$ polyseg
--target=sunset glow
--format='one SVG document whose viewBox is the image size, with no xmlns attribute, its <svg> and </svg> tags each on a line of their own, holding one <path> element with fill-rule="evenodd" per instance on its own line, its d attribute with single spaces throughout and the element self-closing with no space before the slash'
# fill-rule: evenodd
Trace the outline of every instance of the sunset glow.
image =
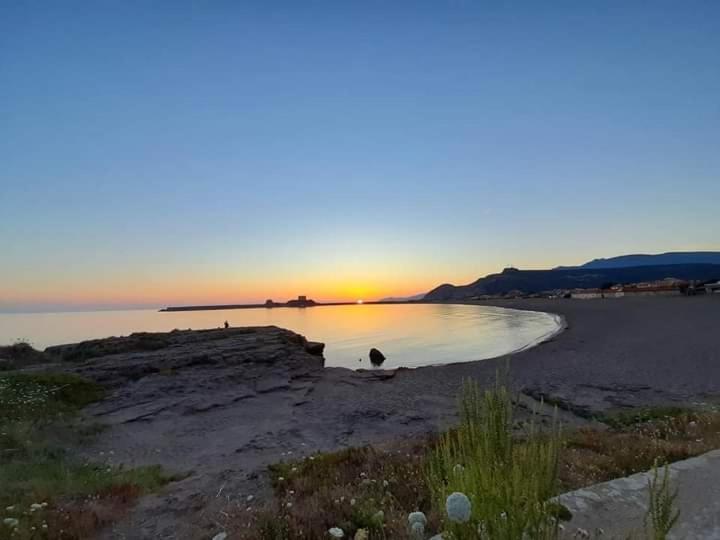
<svg viewBox="0 0 720 540">
<path fill-rule="evenodd" d="M 149 14 L 136 4 L 88 5 L 81 18 L 62 2 L 37 9 L 19 2 L 6 7 L 0 20 L 2 88 L 0 135 L 0 311 L 283 301 L 303 294 L 318 301 L 366 301 L 420 294 L 444 283 L 464 284 L 510 265 L 523 269 L 551 268 L 626 253 L 717 249 L 720 123 L 717 112 L 718 62 L 717 7 L 619 5 L 600 12 L 577 3 L 550 10 L 530 3 L 521 8 L 472 2 L 428 2 L 409 7 L 394 3 L 283 4 L 276 10 L 237 5 L 216 9 L 157 6 Z"/>
</svg>

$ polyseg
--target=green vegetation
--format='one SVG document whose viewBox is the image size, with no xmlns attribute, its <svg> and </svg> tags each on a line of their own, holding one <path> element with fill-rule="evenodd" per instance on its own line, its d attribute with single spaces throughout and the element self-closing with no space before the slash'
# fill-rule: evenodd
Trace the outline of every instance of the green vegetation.
<svg viewBox="0 0 720 540">
<path fill-rule="evenodd" d="M 657 463 L 653 468 L 653 476 L 648 485 L 649 499 L 649 506 L 645 522 L 648 537 L 653 540 L 665 540 L 667 536 L 679 518 L 679 511 L 675 509 L 675 503 L 678 493 L 677 489 L 672 490 L 670 486 L 670 479 L 669 468 L 666 463 L 661 474 L 658 473 Z"/>
<path fill-rule="evenodd" d="M 104 392 L 100 385 L 78 376 L 64 373 L 10 373 L 0 376 L 0 422 L 33 421 L 43 421 L 54 420 L 59 416 L 73 414 L 83 407 L 102 398 Z"/>
<path fill-rule="evenodd" d="M 139 494 L 155 490 L 173 479 L 159 467 L 125 469 L 97 463 L 87 463 L 69 454 L 65 447 L 84 443 L 103 429 L 102 425 L 77 423 L 78 413 L 81 408 L 103 397 L 103 389 L 96 383 L 75 375 L 60 373 L 7 373 L 0 376 L 0 506 L 0 539 L 60 539 L 69 540 L 89 537 L 100 527 L 121 515 Z"/>
<path fill-rule="evenodd" d="M 305 538 L 326 538 L 329 527 L 340 527 L 348 534 L 366 528 L 373 538 L 403 538 L 406 534 L 408 509 L 430 510 L 430 493 L 426 490 L 425 467 L 425 449 L 422 443 L 385 451 L 370 447 L 352 448 L 332 453 L 314 455 L 298 462 L 277 464 L 269 468 L 277 499 L 276 506 L 256 516 L 257 524 L 252 532 L 238 531 L 240 537 L 269 539 L 296 538 L 302 530 Z M 279 535 L 279 531 L 286 531 L 286 536 Z M 270 517 L 275 523 L 267 523 Z"/>
<path fill-rule="evenodd" d="M 626 418 L 651 418 L 634 424 L 622 423 L 623 428 L 605 430 L 583 429 L 567 434 L 560 461 L 560 484 L 563 491 L 569 490 L 652 469 L 656 462 L 670 463 L 701 454 L 720 447 L 720 414 L 716 412 L 684 411 L 674 416 L 667 414 L 667 408 L 657 410 L 643 409 L 643 413 L 634 414 L 628 411 Z"/>
<path fill-rule="evenodd" d="M 417 510 L 426 514 L 426 537 L 441 530 L 457 539 L 476 538 L 479 524 L 486 538 L 522 538 L 543 539 L 556 537 L 556 522 L 572 518 L 566 507 L 546 502 L 552 495 L 654 468 L 655 463 L 668 463 L 720 448 L 720 413 L 679 410 L 671 415 L 668 408 L 633 410 L 622 416 L 627 419 L 608 429 L 583 429 L 567 432 L 558 440 L 557 424 L 543 431 L 537 429 L 538 422 L 530 422 L 522 433 L 509 431 L 513 424 L 510 396 L 501 385 L 482 393 L 474 383 L 467 383 L 461 402 L 461 425 L 443 435 L 384 446 L 353 448 L 331 453 L 313 455 L 298 461 L 280 463 L 269 467 L 276 499 L 264 508 L 229 509 L 228 531 L 233 538 L 274 540 L 293 538 L 326 539 L 332 526 L 342 529 L 346 538 L 367 534 L 367 539 L 411 539 L 407 514 Z M 653 531 L 666 531 L 673 525 L 672 496 L 667 485 L 659 481 L 651 485 L 651 513 L 647 516 Z M 472 525 L 450 522 L 445 508 L 447 496 L 456 491 L 469 496 Z"/>
<path fill-rule="evenodd" d="M 513 540 L 525 537 L 536 539 L 554 538 L 557 534 L 557 506 L 548 501 L 556 492 L 560 441 L 559 430 L 555 424 L 548 433 L 540 434 L 532 421 L 521 442 L 512 435 L 512 404 L 508 390 L 498 385 L 492 390 L 481 392 L 476 383 L 466 382 L 461 401 L 461 415 L 459 427 L 443 436 L 431 455 L 429 464 L 428 487 L 433 494 L 434 508 L 448 508 L 442 524 L 448 538 L 477 538 L 480 530 L 480 536 L 500 540 Z M 462 494 L 468 498 L 470 512 L 457 512 L 454 516 L 449 496 L 454 493 Z"/>
<path fill-rule="evenodd" d="M 621 429 L 648 422 L 658 420 L 664 420 L 693 413 L 691 409 L 681 407 L 663 406 L 655 407 L 634 409 L 606 414 L 599 417 L 598 420 L 616 429 Z"/>
</svg>

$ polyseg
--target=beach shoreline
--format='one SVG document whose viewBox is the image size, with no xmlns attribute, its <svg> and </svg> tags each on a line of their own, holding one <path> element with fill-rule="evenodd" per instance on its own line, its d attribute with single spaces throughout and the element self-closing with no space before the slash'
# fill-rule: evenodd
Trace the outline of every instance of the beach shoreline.
<svg viewBox="0 0 720 540">
<path fill-rule="evenodd" d="M 720 351 L 713 333 L 720 316 L 720 299 L 709 297 L 678 297 L 599 300 L 507 300 L 463 303 L 545 312 L 559 318 L 562 327 L 532 346 L 494 359 L 388 371 L 359 371 L 323 366 L 318 357 L 308 353 L 295 333 L 273 327 L 207 331 L 208 342 L 175 342 L 170 348 L 110 355 L 60 367 L 105 384 L 111 390 L 109 398 L 85 409 L 90 421 L 109 426 L 90 447 L 77 450 L 89 460 L 112 458 L 114 464 L 133 466 L 159 464 L 168 469 L 193 473 L 160 493 L 143 498 L 130 516 L 107 531 L 107 538 L 121 538 L 131 530 L 135 538 L 160 537 L 173 531 L 181 537 L 196 537 L 198 524 L 221 508 L 215 495 L 221 486 L 235 498 L 270 496 L 265 471 L 268 464 L 347 447 L 420 437 L 446 429 L 456 421 L 456 402 L 463 380 L 471 378 L 488 387 L 509 365 L 509 384 L 529 399 L 558 404 L 561 421 L 578 425 L 612 409 L 657 405 L 708 405 L 720 400 Z"/>
</svg>

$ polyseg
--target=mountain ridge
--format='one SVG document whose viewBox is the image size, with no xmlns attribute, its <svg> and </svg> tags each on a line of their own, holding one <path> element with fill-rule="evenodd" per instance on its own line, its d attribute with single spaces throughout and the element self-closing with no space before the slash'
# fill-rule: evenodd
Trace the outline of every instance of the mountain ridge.
<svg viewBox="0 0 720 540">
<path fill-rule="evenodd" d="M 525 295 L 558 289 L 563 290 L 579 288 L 597 288 L 618 283 L 624 284 L 659 280 L 671 277 L 684 280 L 712 281 L 720 279 L 720 264 L 674 264 L 611 268 L 581 268 L 538 270 L 528 270 L 506 269 L 500 273 L 490 274 L 466 285 L 442 284 L 425 294 L 424 300 L 453 300 L 470 298 L 475 296 L 507 294 L 512 291 L 522 291 Z"/>
<path fill-rule="evenodd" d="M 595 269 L 618 268 L 683 264 L 720 264 L 720 252 L 714 251 L 682 251 L 680 252 L 668 252 L 657 254 L 629 254 L 606 258 L 597 258 L 578 266 L 560 266 L 555 269 L 567 269 L 584 268 Z"/>
</svg>

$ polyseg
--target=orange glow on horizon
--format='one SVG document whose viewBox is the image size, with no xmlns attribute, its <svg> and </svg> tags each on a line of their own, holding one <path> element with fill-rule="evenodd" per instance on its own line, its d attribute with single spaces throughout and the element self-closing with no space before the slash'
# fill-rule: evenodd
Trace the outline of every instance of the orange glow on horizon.
<svg viewBox="0 0 720 540">
<path fill-rule="evenodd" d="M 60 288 L 62 292 L 47 286 L 34 288 L 31 294 L 4 296 L 9 302 L 62 304 L 70 307 L 94 304 L 113 305 L 130 305 L 135 304 L 164 306 L 169 305 L 256 303 L 264 303 L 266 299 L 284 302 L 303 294 L 317 302 L 352 302 L 360 304 L 365 300 L 379 300 L 386 297 L 398 297 L 409 296 L 428 291 L 440 282 L 419 281 L 410 283 L 401 280 L 373 283 L 362 283 L 355 281 L 350 285 L 338 282 L 301 282 L 280 286 L 263 283 L 242 285 L 217 282 L 210 285 L 195 280 L 191 282 L 149 282 L 138 284 L 114 283 L 110 286 L 103 284 L 69 284 Z"/>
<path fill-rule="evenodd" d="M 402 297 L 420 294 L 450 280 L 462 285 L 477 278 L 482 272 L 477 270 L 466 276 L 448 276 L 444 268 L 428 268 L 417 265 L 401 265 L 379 264 L 358 270 L 355 265 L 337 264 L 327 268 L 276 269 L 268 273 L 250 270 L 244 272 L 234 267 L 197 271 L 174 269 L 169 273 L 163 269 L 124 271 L 119 269 L 91 275 L 59 271 L 49 280 L 26 274 L 13 290 L 0 290 L 0 296 L 5 304 L 66 306 L 71 309 L 87 306 L 149 306 L 262 303 L 269 299 L 282 302 L 304 295 L 318 302 L 344 302 L 373 301 L 388 297 Z"/>
</svg>

